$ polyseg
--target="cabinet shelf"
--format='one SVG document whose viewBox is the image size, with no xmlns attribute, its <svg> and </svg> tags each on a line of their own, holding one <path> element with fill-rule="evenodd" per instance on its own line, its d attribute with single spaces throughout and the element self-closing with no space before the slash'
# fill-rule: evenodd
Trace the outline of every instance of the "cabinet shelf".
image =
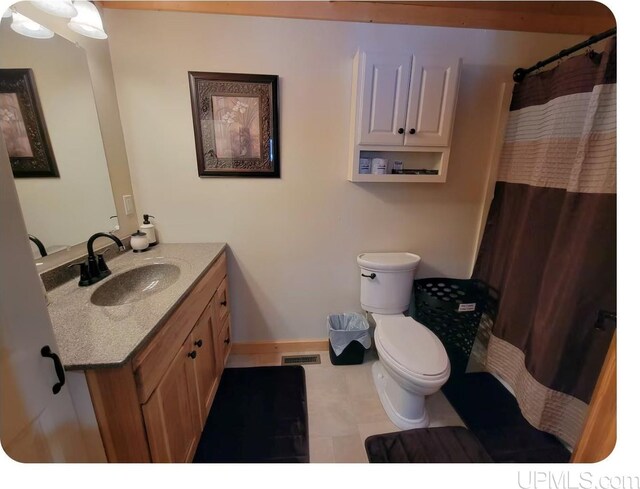
<svg viewBox="0 0 640 489">
<path fill-rule="evenodd" d="M 413 182 L 418 183 L 442 183 L 446 181 L 449 155 L 450 149 L 442 147 L 416 148 L 405 148 L 366 146 L 356 146 L 352 156 L 352 163 L 349 168 L 348 180 L 354 182 L 375 182 L 388 183 L 392 182 L 401 183 Z M 370 173 L 359 173 L 359 158 L 385 158 L 392 165 L 394 161 L 402 161 L 404 170 L 437 170 L 437 174 L 422 175 L 400 174 L 390 174 L 378 175 Z"/>
<path fill-rule="evenodd" d="M 446 181 L 446 175 L 417 175 L 395 174 L 374 175 L 372 174 L 357 174 L 348 180 L 355 182 L 368 182 L 391 183 L 441 183 Z"/>
</svg>

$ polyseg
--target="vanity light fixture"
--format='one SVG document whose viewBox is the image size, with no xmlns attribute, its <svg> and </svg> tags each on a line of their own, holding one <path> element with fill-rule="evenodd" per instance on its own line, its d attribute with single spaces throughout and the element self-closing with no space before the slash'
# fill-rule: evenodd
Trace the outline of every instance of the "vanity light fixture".
<svg viewBox="0 0 640 489">
<path fill-rule="evenodd" d="M 12 17 L 11 29 L 18 33 L 31 38 L 40 39 L 48 39 L 54 37 L 54 32 L 23 15 L 13 10 Z"/>
<path fill-rule="evenodd" d="M 72 18 L 68 24 L 68 27 L 76 33 L 95 39 L 106 39 L 107 35 L 104 30 L 100 15 L 96 7 L 90 1 L 84 0 L 77 0 L 73 2 L 73 4 L 77 11 L 77 15 Z"/>
<path fill-rule="evenodd" d="M 71 18 L 77 15 L 77 10 L 74 6 L 71 0 L 32 0 L 31 2 L 34 6 L 43 11 L 52 15 L 65 18 Z"/>
</svg>

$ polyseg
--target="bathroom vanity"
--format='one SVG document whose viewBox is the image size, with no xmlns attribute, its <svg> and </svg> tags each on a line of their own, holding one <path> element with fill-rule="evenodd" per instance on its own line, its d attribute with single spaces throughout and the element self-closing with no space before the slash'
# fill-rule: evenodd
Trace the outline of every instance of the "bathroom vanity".
<svg viewBox="0 0 640 489">
<path fill-rule="evenodd" d="M 161 244 L 146 253 L 136 254 L 129 251 L 109 262 L 113 275 L 102 282 L 88 287 L 80 287 L 73 281 L 51 291 L 49 309 L 65 370 L 84 370 L 88 388 L 107 459 L 111 462 L 189 462 L 193 457 L 230 351 L 230 317 L 227 290 L 225 243 L 207 244 Z"/>
</svg>

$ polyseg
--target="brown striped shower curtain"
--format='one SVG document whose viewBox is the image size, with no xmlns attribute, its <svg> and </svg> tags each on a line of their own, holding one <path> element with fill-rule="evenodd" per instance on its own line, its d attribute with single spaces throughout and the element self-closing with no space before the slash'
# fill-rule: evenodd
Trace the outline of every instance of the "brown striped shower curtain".
<svg viewBox="0 0 640 489">
<path fill-rule="evenodd" d="M 552 70 L 529 76 L 514 89 L 495 192 L 473 276 L 485 281 L 500 292 L 500 304 L 487 349 L 486 368 L 503 379 L 512 387 L 523 414 L 531 424 L 560 438 L 574 447 L 581 432 L 589 401 L 616 325 L 597 320 L 603 311 L 616 312 L 616 51 L 614 37 L 602 52 L 570 58 Z"/>
</svg>

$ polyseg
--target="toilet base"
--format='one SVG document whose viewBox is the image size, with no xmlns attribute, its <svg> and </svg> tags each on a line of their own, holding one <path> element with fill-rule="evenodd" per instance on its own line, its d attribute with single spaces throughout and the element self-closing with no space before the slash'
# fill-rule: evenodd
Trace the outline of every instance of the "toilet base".
<svg viewBox="0 0 640 489">
<path fill-rule="evenodd" d="M 403 430 L 426 427 L 430 424 L 425 404 L 425 396 L 411 393 L 399 385 L 388 373 L 385 367 L 380 361 L 376 361 L 372 367 L 373 379 L 381 402 L 385 411 L 393 423 L 399 428 Z"/>
</svg>

